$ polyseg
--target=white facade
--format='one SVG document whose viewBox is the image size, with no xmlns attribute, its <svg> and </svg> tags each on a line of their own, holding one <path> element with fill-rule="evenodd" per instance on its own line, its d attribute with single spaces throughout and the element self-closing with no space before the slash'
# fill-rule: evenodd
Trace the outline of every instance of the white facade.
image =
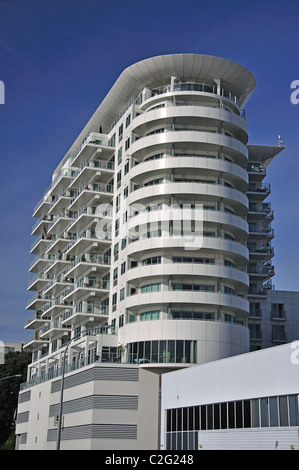
<svg viewBox="0 0 299 470">
<path fill-rule="evenodd" d="M 299 410 L 298 399 L 299 395 L 298 354 L 299 341 L 283 345 L 249 353 L 162 375 L 161 426 L 161 449 L 242 450 L 299 450 Z"/>
<path fill-rule="evenodd" d="M 68 368 L 108 362 L 137 365 L 143 363 L 148 370 L 159 372 L 196 365 L 245 353 L 250 350 L 250 333 L 256 331 L 254 314 L 258 311 L 257 303 L 265 301 L 274 270 L 270 260 L 273 256 L 271 223 L 273 215 L 267 199 L 271 189 L 265 181 L 267 165 L 283 148 L 248 145 L 248 131 L 244 107 L 255 87 L 255 79 L 247 69 L 229 60 L 194 54 L 177 54 L 151 58 L 130 66 L 123 72 L 54 172 L 51 184 L 34 209 L 35 223 L 31 232 L 35 238 L 31 250 L 29 291 L 35 292 L 28 302 L 27 309 L 33 312 L 25 327 L 35 331 L 25 342 L 24 348 L 32 351 L 32 362 L 28 369 L 28 381 L 24 388 L 30 388 L 61 375 L 63 355 L 67 344 L 71 340 L 67 361 Z"/>
</svg>

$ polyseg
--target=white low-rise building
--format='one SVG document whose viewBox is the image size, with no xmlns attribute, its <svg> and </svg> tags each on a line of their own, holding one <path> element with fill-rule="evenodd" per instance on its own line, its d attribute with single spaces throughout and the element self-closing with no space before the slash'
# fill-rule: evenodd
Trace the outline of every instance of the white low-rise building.
<svg viewBox="0 0 299 470">
<path fill-rule="evenodd" d="M 299 449 L 299 407 L 298 403 L 299 391 L 299 341 L 252 352 L 186 369 L 162 375 L 161 424 L 161 449 L 176 450 L 182 449 L 229 450 L 282 450 Z"/>
</svg>

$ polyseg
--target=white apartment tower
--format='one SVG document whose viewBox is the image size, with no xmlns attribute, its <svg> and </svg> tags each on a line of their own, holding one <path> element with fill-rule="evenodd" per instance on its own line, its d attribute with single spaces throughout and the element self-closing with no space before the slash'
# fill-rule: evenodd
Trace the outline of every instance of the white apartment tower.
<svg viewBox="0 0 299 470">
<path fill-rule="evenodd" d="M 35 223 L 32 233 L 35 237 L 31 251 L 29 290 L 35 293 L 26 306 L 33 314 L 25 326 L 35 333 L 25 341 L 25 347 L 33 351 L 32 363 L 28 370 L 28 386 L 58 376 L 66 343 L 72 340 L 67 366 L 76 368 L 97 362 L 118 362 L 160 371 L 189 366 L 248 352 L 250 348 L 251 317 L 267 290 L 274 274 L 271 259 L 273 255 L 271 221 L 273 217 L 270 204 L 265 200 L 271 190 L 264 181 L 267 166 L 283 147 L 248 145 L 248 132 L 244 107 L 255 87 L 254 76 L 243 66 L 222 58 L 193 54 L 176 54 L 150 58 L 128 67 L 120 76 L 54 172 L 51 183 L 34 210 Z"/>
</svg>

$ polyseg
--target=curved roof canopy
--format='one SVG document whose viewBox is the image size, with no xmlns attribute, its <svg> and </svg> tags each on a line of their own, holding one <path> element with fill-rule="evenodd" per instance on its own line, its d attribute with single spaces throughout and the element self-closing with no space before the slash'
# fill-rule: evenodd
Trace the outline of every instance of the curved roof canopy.
<svg viewBox="0 0 299 470">
<path fill-rule="evenodd" d="M 197 54 L 171 54 L 149 58 L 138 62 L 130 66 L 123 71 L 70 149 L 70 152 L 81 144 L 89 129 L 95 126 L 102 125 L 104 129 L 110 126 L 126 105 L 133 97 L 137 97 L 145 86 L 152 87 L 162 86 L 170 83 L 170 77 L 175 76 L 181 81 L 191 81 L 215 85 L 215 79 L 221 79 L 221 86 L 231 92 L 238 97 L 240 106 L 243 106 L 254 90 L 256 84 L 254 76 L 244 67 L 230 60 L 212 56 Z"/>
</svg>

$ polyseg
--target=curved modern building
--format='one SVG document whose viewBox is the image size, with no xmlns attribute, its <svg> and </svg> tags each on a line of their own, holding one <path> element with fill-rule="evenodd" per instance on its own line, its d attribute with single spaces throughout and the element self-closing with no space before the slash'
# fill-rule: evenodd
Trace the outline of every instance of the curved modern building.
<svg viewBox="0 0 299 470">
<path fill-rule="evenodd" d="M 37 236 L 32 248 L 29 289 L 39 292 L 28 301 L 28 309 L 36 312 L 26 326 L 35 329 L 35 335 L 25 342 L 33 351 L 35 360 L 56 353 L 71 338 L 87 330 L 94 337 L 104 329 L 118 338 L 110 353 L 122 352 L 122 361 L 173 366 L 200 363 L 249 351 L 249 297 L 252 277 L 262 284 L 272 276 L 272 265 L 265 274 L 263 257 L 248 270 L 250 255 L 249 236 L 261 244 L 263 234 L 270 242 L 272 233 L 257 228 L 254 217 L 265 227 L 265 221 L 269 214 L 263 201 L 268 194 L 262 183 L 264 167 L 282 148 L 249 147 L 244 106 L 255 87 L 255 78 L 246 68 L 226 59 L 194 54 L 177 54 L 150 58 L 128 67 L 121 75 L 54 172 L 51 184 L 34 210 L 34 217 L 38 218 L 32 233 Z M 82 358 L 91 354 L 85 338 L 82 342 Z M 96 340 L 93 354 L 101 356 L 102 352 Z M 256 209 L 249 219 L 254 204 Z M 249 227 L 258 232 L 252 234 Z"/>
<path fill-rule="evenodd" d="M 35 224 L 31 234 L 35 236 L 31 251 L 29 291 L 35 291 L 26 306 L 32 313 L 25 327 L 35 331 L 25 342 L 25 347 L 33 352 L 33 359 L 28 371 L 28 386 L 60 375 L 65 349 L 69 347 L 67 366 L 74 369 L 98 362 L 119 362 L 159 371 L 199 364 L 247 352 L 250 348 L 250 333 L 256 333 L 258 305 L 267 292 L 273 272 L 271 239 L 273 214 L 269 203 L 265 201 L 271 190 L 263 181 L 267 166 L 283 148 L 248 145 L 248 131 L 244 107 L 255 87 L 255 78 L 246 68 L 229 60 L 196 54 L 176 54 L 150 58 L 128 67 L 120 76 L 54 172 L 51 183 L 34 210 Z M 253 337 L 255 349 L 260 338 Z"/>
</svg>

